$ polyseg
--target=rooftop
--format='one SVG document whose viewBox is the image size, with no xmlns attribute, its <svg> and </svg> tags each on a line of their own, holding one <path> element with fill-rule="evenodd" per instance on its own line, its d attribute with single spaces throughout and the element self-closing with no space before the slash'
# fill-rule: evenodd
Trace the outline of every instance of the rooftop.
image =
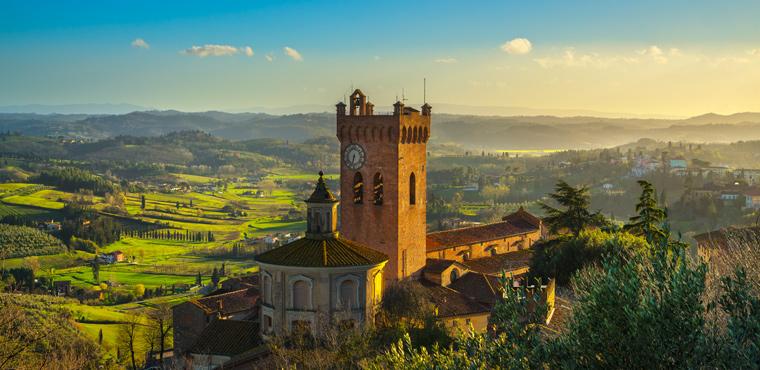
<svg viewBox="0 0 760 370">
<path fill-rule="evenodd" d="M 434 251 L 459 246 L 466 245 L 500 239 L 512 236 L 538 231 L 540 227 L 524 219 L 514 219 L 485 225 L 462 228 L 431 233 L 427 234 L 427 241 L 426 243 L 427 251 Z"/>
<path fill-rule="evenodd" d="M 226 293 L 199 298 L 188 302 L 200 308 L 208 314 L 215 313 L 220 311 L 220 300 L 221 302 L 221 313 L 228 314 L 246 311 L 254 308 L 259 297 L 259 291 L 255 288 L 248 288 Z"/>
<path fill-rule="evenodd" d="M 319 178 L 315 190 L 307 200 L 307 202 L 318 203 L 333 203 L 337 202 L 337 200 L 330 190 L 327 187 L 325 182 L 323 178 L 324 173 L 321 170 L 319 173 Z"/>
<path fill-rule="evenodd" d="M 431 273 L 441 273 L 449 267 L 454 264 L 458 264 L 458 262 L 453 260 L 441 259 L 435 259 L 427 258 L 425 266 L 425 271 Z"/>
<path fill-rule="evenodd" d="M 466 261 L 465 263 L 471 270 L 486 274 L 497 275 L 503 272 L 508 273 L 529 267 L 532 254 L 532 250 L 527 250 L 523 250 L 499 254 L 492 256 L 479 258 Z"/>
<path fill-rule="evenodd" d="M 387 261 L 388 256 L 378 251 L 338 236 L 322 240 L 308 238 L 302 238 L 259 255 L 255 259 L 259 262 L 276 265 L 306 267 L 343 267 L 352 266 L 375 265 Z"/>
<path fill-rule="evenodd" d="M 476 272 L 469 272 L 456 280 L 449 285 L 450 288 L 487 307 L 493 307 L 496 301 L 500 286 L 499 278 L 494 276 Z"/>
<path fill-rule="evenodd" d="M 190 351 L 191 353 L 229 356 L 231 357 L 244 352 L 253 348 L 257 345 L 258 324 L 252 321 L 220 320 L 213 320 L 200 334 Z"/>
<path fill-rule="evenodd" d="M 438 310 L 438 317 L 448 317 L 484 313 L 490 312 L 489 308 L 465 296 L 456 290 L 433 283 L 423 279 L 418 281 L 428 292 L 431 300 Z"/>
</svg>

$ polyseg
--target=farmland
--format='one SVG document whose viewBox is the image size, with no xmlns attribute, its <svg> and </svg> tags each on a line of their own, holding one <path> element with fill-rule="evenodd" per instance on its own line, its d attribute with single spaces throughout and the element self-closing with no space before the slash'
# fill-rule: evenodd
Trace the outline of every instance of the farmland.
<svg viewBox="0 0 760 370">
<path fill-rule="evenodd" d="M 28 256 L 58 254 L 63 252 L 67 249 L 60 240 L 44 232 L 34 228 L 29 227 L 4 224 L 0 224 L 0 252 L 6 257 L 12 258 Z"/>
</svg>

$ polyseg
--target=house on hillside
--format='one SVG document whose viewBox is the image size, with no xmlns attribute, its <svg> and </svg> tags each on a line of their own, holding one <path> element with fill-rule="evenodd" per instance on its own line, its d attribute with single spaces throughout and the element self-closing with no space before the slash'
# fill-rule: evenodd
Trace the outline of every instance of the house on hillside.
<svg viewBox="0 0 760 370">
<path fill-rule="evenodd" d="M 734 176 L 744 181 L 750 185 L 756 185 L 760 184 L 760 169 L 738 169 L 734 171 Z"/>
<path fill-rule="evenodd" d="M 760 188 L 750 188 L 745 190 L 743 194 L 745 197 L 745 208 L 760 209 Z"/>
</svg>

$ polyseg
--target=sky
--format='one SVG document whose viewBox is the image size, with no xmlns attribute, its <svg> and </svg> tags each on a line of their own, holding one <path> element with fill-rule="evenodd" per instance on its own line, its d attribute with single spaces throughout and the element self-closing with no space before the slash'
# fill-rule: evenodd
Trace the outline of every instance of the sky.
<svg viewBox="0 0 760 370">
<path fill-rule="evenodd" d="M 633 1 L 604 0 L 398 1 L 24 1 L 5 0 L 0 15 L 0 105 L 114 103 L 126 103 L 159 109 L 244 111 L 262 107 L 321 105 L 330 108 L 354 87 L 362 89 L 377 106 L 388 106 L 403 94 L 411 102 L 423 102 L 423 78 L 427 80 L 426 99 L 432 104 L 445 104 L 587 110 L 649 116 L 690 116 L 711 112 L 726 114 L 760 109 L 760 1 L 641 0 Z"/>
</svg>

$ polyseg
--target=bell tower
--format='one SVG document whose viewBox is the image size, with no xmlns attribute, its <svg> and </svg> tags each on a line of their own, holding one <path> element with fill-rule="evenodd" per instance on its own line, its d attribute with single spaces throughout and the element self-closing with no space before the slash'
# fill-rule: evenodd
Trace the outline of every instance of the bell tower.
<svg viewBox="0 0 760 370">
<path fill-rule="evenodd" d="M 342 236 L 387 254 L 390 258 L 384 273 L 386 281 L 417 277 L 426 263 L 426 144 L 429 137 L 431 121 L 431 108 L 427 103 L 418 111 L 399 102 L 393 104 L 393 114 L 375 114 L 373 105 L 358 88 L 351 94 L 348 107 L 342 102 L 337 104 L 337 134 L 341 149 L 341 193 L 340 206 L 341 232 Z"/>
</svg>

